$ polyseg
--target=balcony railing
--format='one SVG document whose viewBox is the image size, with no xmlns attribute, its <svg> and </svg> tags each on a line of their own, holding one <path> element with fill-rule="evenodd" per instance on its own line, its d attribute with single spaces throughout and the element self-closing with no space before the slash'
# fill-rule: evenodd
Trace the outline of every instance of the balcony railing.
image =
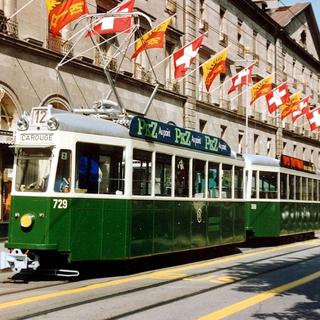
<svg viewBox="0 0 320 320">
<path fill-rule="evenodd" d="M 15 38 L 18 38 L 18 23 L 14 21 L 8 21 L 6 17 L 4 15 L 2 11 L 0 11 L 0 33 L 3 33 Z"/>
<path fill-rule="evenodd" d="M 166 89 L 170 90 L 174 92 L 179 93 L 180 89 L 180 86 L 178 82 L 172 80 L 168 80 L 167 78 L 166 82 L 166 86 L 165 84 Z"/>
<path fill-rule="evenodd" d="M 97 51 L 95 55 L 95 64 L 99 66 L 104 68 L 107 64 L 109 70 L 116 72 L 117 70 L 117 59 L 115 58 L 111 58 L 108 54 L 107 52 L 101 51 L 102 52 Z"/>
<path fill-rule="evenodd" d="M 72 49 L 73 44 L 71 41 L 67 41 L 63 39 L 59 36 L 55 36 L 55 37 L 51 34 L 49 34 L 47 40 L 47 48 L 53 51 L 58 53 L 65 54 L 70 51 L 71 47 Z M 72 52 L 70 52 L 70 55 L 72 55 Z"/>
<path fill-rule="evenodd" d="M 222 32 L 220 32 L 219 37 L 219 44 L 225 47 L 227 47 L 228 43 L 228 35 Z"/>
<path fill-rule="evenodd" d="M 245 50 L 245 46 L 241 44 L 238 44 L 238 55 L 243 58 L 244 58 Z"/>
</svg>

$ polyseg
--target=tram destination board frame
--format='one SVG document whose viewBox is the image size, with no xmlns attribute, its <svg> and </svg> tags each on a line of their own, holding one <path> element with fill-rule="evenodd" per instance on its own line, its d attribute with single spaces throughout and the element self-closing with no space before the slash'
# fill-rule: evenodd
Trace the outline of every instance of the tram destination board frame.
<svg viewBox="0 0 320 320">
<path fill-rule="evenodd" d="M 223 140 L 216 137 L 191 130 L 165 123 L 138 116 L 134 116 L 131 121 L 129 132 L 130 136 L 159 142 L 197 150 L 227 156 L 231 156 L 231 150 L 229 145 Z"/>
</svg>

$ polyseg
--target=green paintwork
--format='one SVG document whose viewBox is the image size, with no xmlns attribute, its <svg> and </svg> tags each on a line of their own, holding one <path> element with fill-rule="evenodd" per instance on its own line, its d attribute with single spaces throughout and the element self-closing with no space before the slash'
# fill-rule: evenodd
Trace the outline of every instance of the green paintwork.
<svg viewBox="0 0 320 320">
<path fill-rule="evenodd" d="M 246 229 L 254 232 L 254 237 L 276 237 L 308 232 L 320 229 L 320 206 L 316 203 L 301 203 L 285 202 L 281 203 L 275 202 L 253 202 L 246 204 Z M 253 209 L 255 205 L 257 207 Z"/>
<path fill-rule="evenodd" d="M 68 201 L 67 208 L 54 208 L 54 202 L 53 198 L 13 196 L 12 201 L 12 209 L 9 230 L 9 237 L 8 248 L 15 248 L 37 250 L 55 250 L 61 253 L 69 253 L 69 261 L 108 260 L 128 259 L 134 257 L 202 248 L 245 241 L 244 203 L 225 202 L 144 200 L 131 200 L 64 198 Z M 33 226 L 27 230 L 23 230 L 20 225 L 20 219 L 15 217 L 15 213 L 31 213 L 35 218 Z"/>
</svg>

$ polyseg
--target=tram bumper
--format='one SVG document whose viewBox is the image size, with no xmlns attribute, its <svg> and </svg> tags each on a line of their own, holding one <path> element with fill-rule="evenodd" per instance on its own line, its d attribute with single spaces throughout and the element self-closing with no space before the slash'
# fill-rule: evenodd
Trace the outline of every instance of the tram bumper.
<svg viewBox="0 0 320 320">
<path fill-rule="evenodd" d="M 22 270 L 26 270 L 30 269 L 35 270 L 40 266 L 39 260 L 37 256 L 34 256 L 34 259 L 32 259 L 25 254 L 19 249 L 15 249 L 10 252 L 6 252 L 2 251 L 0 254 L 0 270 L 10 268 L 13 272 L 18 273 L 22 271 Z"/>
</svg>

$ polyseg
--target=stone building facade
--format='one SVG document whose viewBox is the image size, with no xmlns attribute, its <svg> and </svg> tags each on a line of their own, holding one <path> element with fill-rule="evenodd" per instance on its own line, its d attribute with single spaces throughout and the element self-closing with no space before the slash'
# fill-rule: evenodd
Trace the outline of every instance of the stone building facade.
<svg viewBox="0 0 320 320">
<path fill-rule="evenodd" d="M 293 125 L 289 118 L 281 123 L 279 113 L 268 114 L 265 99 L 261 99 L 253 106 L 249 105 L 250 94 L 244 89 L 228 95 L 232 75 L 255 60 L 254 83 L 272 73 L 275 86 L 287 80 L 292 93 L 301 89 L 303 96 L 310 95 L 313 107 L 319 102 L 320 72 L 320 39 L 319 30 L 310 4 L 296 5 L 286 8 L 280 7 L 278 1 L 230 0 L 135 0 L 135 9 L 148 15 L 155 26 L 175 13 L 175 15 L 167 32 L 165 48 L 148 50 L 148 57 L 144 52 L 133 62 L 129 58 L 133 51 L 133 45 L 129 49 L 120 68 L 120 58 L 112 60 L 109 67 L 116 80 L 116 86 L 125 107 L 130 114 L 142 114 L 154 87 L 154 77 L 150 71 L 150 61 L 154 65 L 171 55 L 173 51 L 204 32 L 206 38 L 191 69 L 195 71 L 182 81 L 174 81 L 172 65 L 169 58 L 155 68 L 160 87 L 146 116 L 165 122 L 172 121 L 176 124 L 223 138 L 235 152 L 246 152 L 277 157 L 283 153 L 314 162 L 320 169 L 320 137 L 318 132 L 311 132 L 305 118 L 301 118 Z M 13 151 L 10 145 L 17 120 L 24 111 L 30 111 L 33 106 L 50 103 L 59 108 L 71 109 L 70 103 L 57 77 L 55 68 L 65 52 L 72 48 L 72 41 L 67 40 L 82 26 L 73 23 L 63 29 L 59 37 L 52 37 L 48 31 L 48 22 L 45 1 L 35 1 L 12 18 L 13 14 L 27 4 L 28 0 L 0 0 L 0 96 L 1 108 L 0 147 L 0 191 L 1 203 L 0 220 L 4 217 L 4 204 L 8 194 L 7 187 L 12 166 Z M 75 105 L 79 107 L 90 108 L 94 102 L 107 94 L 109 87 L 101 65 L 101 57 L 92 49 L 63 67 L 61 72 Z M 216 78 L 209 93 L 204 89 L 200 65 L 214 54 L 228 47 L 228 73 Z M 114 0 L 87 0 L 90 13 L 106 11 L 121 2 Z M 75 55 L 89 47 L 88 39 L 84 39 L 70 53 Z M 114 50 L 111 45 L 105 45 L 103 54 L 108 59 Z M 246 127 L 246 105 L 249 117 Z M 141 28 L 148 28 L 141 20 Z"/>
</svg>

